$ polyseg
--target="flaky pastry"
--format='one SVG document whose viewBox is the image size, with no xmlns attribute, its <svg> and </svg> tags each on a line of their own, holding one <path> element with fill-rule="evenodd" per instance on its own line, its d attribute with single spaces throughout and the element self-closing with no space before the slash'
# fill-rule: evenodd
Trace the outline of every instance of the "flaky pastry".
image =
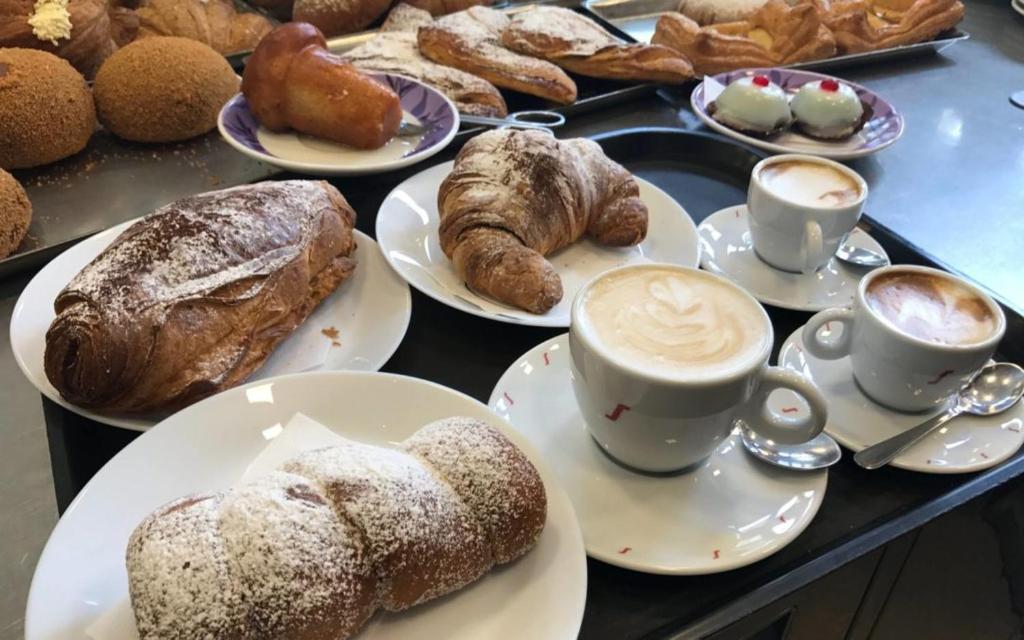
<svg viewBox="0 0 1024 640">
<path fill-rule="evenodd" d="M 856 53 L 916 43 L 928 40 L 957 24 L 963 18 L 965 7 L 959 0 L 841 0 L 833 2 L 829 0 L 814 0 L 825 24 L 833 33 L 840 54 Z"/>
<path fill-rule="evenodd" d="M 691 62 L 697 74 L 711 74 L 747 67 L 774 66 L 829 57 L 835 54 L 836 46 L 831 33 L 822 23 L 818 8 L 806 1 L 791 7 L 783 0 L 770 0 L 747 20 L 701 27 L 693 20 L 680 13 L 666 13 L 659 20 L 651 42 L 673 48 L 683 53 Z"/>
</svg>

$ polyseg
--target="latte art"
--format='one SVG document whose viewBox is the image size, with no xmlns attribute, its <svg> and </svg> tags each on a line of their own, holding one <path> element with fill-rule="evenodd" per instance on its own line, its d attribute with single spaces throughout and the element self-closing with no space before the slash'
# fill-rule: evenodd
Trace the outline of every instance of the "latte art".
<svg viewBox="0 0 1024 640">
<path fill-rule="evenodd" d="M 706 274 L 655 267 L 627 270 L 613 274 L 594 284 L 586 293 L 582 326 L 614 357 L 631 366 L 667 376 L 691 378 L 699 374 L 712 375 L 733 369 L 761 355 L 768 340 L 761 311 L 748 299 L 730 286 Z"/>
</svg>

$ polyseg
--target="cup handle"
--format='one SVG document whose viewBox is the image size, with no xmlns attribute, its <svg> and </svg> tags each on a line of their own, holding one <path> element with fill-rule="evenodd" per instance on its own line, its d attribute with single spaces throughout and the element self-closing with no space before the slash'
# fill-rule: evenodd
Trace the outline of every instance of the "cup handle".
<svg viewBox="0 0 1024 640">
<path fill-rule="evenodd" d="M 741 408 L 738 417 L 757 433 L 780 444 L 799 444 L 813 439 L 823 431 L 827 420 L 827 405 L 826 400 L 814 384 L 795 372 L 779 367 L 766 367 L 761 375 L 758 387 L 754 394 Z M 775 389 L 786 389 L 795 393 L 805 401 L 810 409 L 809 415 L 800 417 L 792 417 L 772 411 L 767 404 L 768 397 Z"/>
<path fill-rule="evenodd" d="M 849 355 L 850 345 L 852 340 L 854 316 L 852 309 L 844 308 L 834 308 L 822 311 L 814 315 L 803 327 L 801 336 L 805 347 L 810 354 L 818 358 L 826 360 L 835 360 Z M 818 334 L 819 328 L 830 323 L 839 323 L 842 327 L 842 334 L 836 341 L 829 343 L 822 341 Z"/>
<path fill-rule="evenodd" d="M 810 220 L 805 223 L 805 241 L 803 247 L 804 252 L 803 259 L 804 266 L 803 273 L 814 273 L 824 260 L 824 246 L 822 229 L 816 221 Z"/>
</svg>

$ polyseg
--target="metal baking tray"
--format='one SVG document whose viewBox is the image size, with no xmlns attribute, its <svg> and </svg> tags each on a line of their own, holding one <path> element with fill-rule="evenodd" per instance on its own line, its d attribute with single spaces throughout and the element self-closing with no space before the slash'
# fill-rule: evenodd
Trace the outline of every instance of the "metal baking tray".
<svg viewBox="0 0 1024 640">
<path fill-rule="evenodd" d="M 246 157 L 224 143 L 216 130 L 204 136 L 181 143 L 152 145 L 129 143 L 101 130 L 96 132 L 84 151 L 65 160 L 34 169 L 11 171 L 25 189 L 33 207 L 33 218 L 26 237 L 15 253 L 0 261 L 0 279 L 21 270 L 40 266 L 72 243 L 125 221 L 146 214 L 171 201 L 197 193 L 256 181 L 281 171 Z"/>
<path fill-rule="evenodd" d="M 676 11 L 680 5 L 679 0 L 586 0 L 584 6 L 593 13 L 603 18 L 639 42 L 649 42 L 655 30 L 656 24 L 661 15 Z M 969 34 L 953 27 L 929 41 L 863 53 L 851 54 L 819 60 L 787 65 L 787 67 L 814 70 L 824 70 L 901 58 L 929 53 L 937 53 L 956 43 L 969 38 Z"/>
<path fill-rule="evenodd" d="M 569 73 L 578 88 L 578 99 L 571 105 L 562 105 L 510 90 L 500 89 L 510 112 L 530 110 L 551 110 L 569 117 L 655 93 L 658 86 L 648 83 L 625 82 L 592 78 Z M 624 42 L 631 43 L 635 41 L 631 35 L 614 24 L 584 7 L 576 0 L 555 0 L 547 2 L 535 2 L 524 4 L 497 6 L 511 15 L 541 4 L 563 6 L 574 10 L 593 20 Z M 332 52 L 340 54 L 357 47 L 374 37 L 379 32 L 371 30 L 328 39 L 328 47 Z M 474 127 L 464 126 L 462 133 L 479 130 Z"/>
</svg>

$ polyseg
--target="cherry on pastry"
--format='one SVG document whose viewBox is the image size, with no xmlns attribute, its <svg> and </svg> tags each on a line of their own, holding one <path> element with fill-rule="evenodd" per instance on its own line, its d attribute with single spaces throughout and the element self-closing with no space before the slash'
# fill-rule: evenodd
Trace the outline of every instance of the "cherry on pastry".
<svg viewBox="0 0 1024 640">
<path fill-rule="evenodd" d="M 766 76 L 758 75 L 754 76 L 751 82 L 755 85 L 761 87 L 768 87 L 770 84 L 770 80 Z"/>
<path fill-rule="evenodd" d="M 838 91 L 840 86 L 838 82 L 831 79 L 821 80 L 820 87 L 823 91 L 834 92 Z"/>
</svg>

